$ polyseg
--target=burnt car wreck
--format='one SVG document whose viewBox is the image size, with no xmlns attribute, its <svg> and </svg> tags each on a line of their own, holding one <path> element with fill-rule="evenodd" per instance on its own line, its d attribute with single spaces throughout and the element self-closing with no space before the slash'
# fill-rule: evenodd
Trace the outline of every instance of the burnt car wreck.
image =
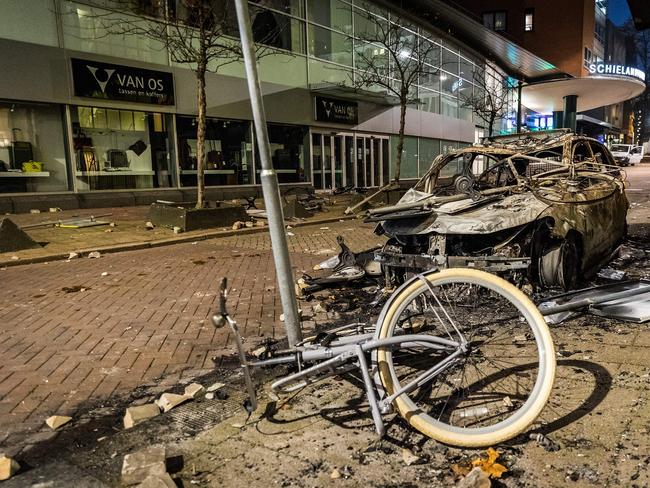
<svg viewBox="0 0 650 488">
<path fill-rule="evenodd" d="M 389 239 L 382 249 L 374 251 L 370 268 L 367 259 L 330 260 L 321 264 L 334 269 L 334 278 L 352 265 L 358 274 L 381 274 L 388 285 L 401 283 L 411 274 L 432 268 L 471 267 L 505 275 L 518 285 L 529 283 L 535 287 L 572 289 L 581 278 L 590 276 L 607 260 L 625 235 L 628 204 L 625 194 L 624 176 L 608 149 L 598 141 L 563 130 L 489 138 L 476 145 L 437 157 L 428 172 L 393 206 L 370 209 L 365 222 L 377 222 L 375 232 Z"/>
</svg>

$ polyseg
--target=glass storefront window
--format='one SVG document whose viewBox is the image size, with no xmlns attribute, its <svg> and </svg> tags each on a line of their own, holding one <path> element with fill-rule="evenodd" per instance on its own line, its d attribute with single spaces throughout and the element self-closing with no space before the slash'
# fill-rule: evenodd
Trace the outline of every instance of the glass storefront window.
<svg viewBox="0 0 650 488">
<path fill-rule="evenodd" d="M 66 166 L 66 153 L 64 139 L 63 112 L 61 106 L 46 104 L 33 104 L 4 101 L 0 101 L 0 193 L 51 191 L 65 191 L 69 189 Z"/>
<path fill-rule="evenodd" d="M 2 2 L 2 15 L 0 15 L 0 37 L 2 38 L 57 47 L 59 44 L 57 32 L 56 9 L 53 0 L 23 0 Z"/>
<path fill-rule="evenodd" d="M 458 99 L 454 98 L 445 95 L 441 95 L 441 109 L 440 113 L 445 116 L 454 118 L 458 118 Z"/>
<path fill-rule="evenodd" d="M 305 126 L 294 126 L 268 123 L 268 131 L 271 153 L 272 163 L 277 173 L 279 183 L 305 182 L 309 180 L 310 169 L 307 164 L 309 157 L 309 129 Z M 256 164 L 258 179 L 261 165 L 259 159 L 259 151 L 256 151 Z"/>
<path fill-rule="evenodd" d="M 303 0 L 252 0 L 253 2 L 262 6 L 278 10 L 297 17 L 304 17 L 303 4 Z"/>
<path fill-rule="evenodd" d="M 440 140 L 435 139 L 419 138 L 419 158 L 420 162 L 419 167 L 419 176 L 423 176 L 430 168 L 434 160 L 440 153 Z"/>
<path fill-rule="evenodd" d="M 352 13 L 350 5 L 339 0 L 307 0 L 307 8 L 308 20 L 319 24 L 345 33 L 351 35 L 352 33 Z"/>
<path fill-rule="evenodd" d="M 457 95 L 461 83 L 458 77 L 446 73 L 442 73 L 440 77 L 441 85 L 441 91 L 444 93 L 455 96 Z"/>
<path fill-rule="evenodd" d="M 250 9 L 253 37 L 255 42 L 275 48 L 302 54 L 305 54 L 305 36 L 304 32 L 305 24 L 304 22 L 270 10 L 255 7 Z"/>
<path fill-rule="evenodd" d="M 400 174 L 400 179 L 418 178 L 418 138 L 414 137 L 404 137 Z M 395 173 L 395 169 L 394 165 L 397 160 L 397 149 L 399 138 L 393 135 L 391 138 L 391 178 L 393 178 Z"/>
<path fill-rule="evenodd" d="M 72 119 L 76 185 L 79 191 L 97 190 L 148 188 L 164 188 L 174 186 L 173 175 L 170 164 L 173 159 L 172 149 L 171 115 L 138 111 L 112 109 L 93 107 L 71 107 Z"/>
<path fill-rule="evenodd" d="M 442 63 L 441 68 L 450 73 L 458 75 L 459 65 L 459 58 L 458 54 L 452 52 L 444 48 L 442 50 Z"/>
<path fill-rule="evenodd" d="M 440 94 L 436 92 L 431 91 L 420 88 L 419 91 L 419 98 L 422 103 L 418 106 L 420 110 L 432 113 L 440 113 Z"/>
<path fill-rule="evenodd" d="M 325 60 L 349 66 L 352 66 L 352 52 L 351 41 L 347 36 L 315 25 L 309 24 L 308 28 L 309 44 L 309 55 Z"/>
<path fill-rule="evenodd" d="M 221 120 L 209 118 L 206 122 L 206 138 L 204 147 L 205 161 L 205 171 L 204 180 L 207 186 L 253 184 L 251 129 L 251 123 L 247 121 Z M 177 116 L 177 129 L 179 149 L 180 180 L 182 186 L 197 186 L 197 140 L 196 117 Z"/>
</svg>

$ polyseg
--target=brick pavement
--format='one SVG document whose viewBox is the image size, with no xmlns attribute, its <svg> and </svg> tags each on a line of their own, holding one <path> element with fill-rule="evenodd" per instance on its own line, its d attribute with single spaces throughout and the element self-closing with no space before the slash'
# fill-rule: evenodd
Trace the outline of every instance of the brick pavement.
<svg viewBox="0 0 650 488">
<path fill-rule="evenodd" d="M 0 299 L 0 356 L 4 359 L 0 365 L 0 449 L 29 442 L 25 435 L 42 430 L 44 419 L 53 414 L 73 414 L 82 403 L 127 393 L 137 386 L 163 379 L 165 384 L 173 384 L 182 377 L 204 373 L 213 367 L 211 357 L 232 350 L 227 329 L 215 330 L 209 321 L 210 312 L 216 308 L 218 282 L 222 276 L 229 276 L 231 289 L 230 306 L 244 334 L 251 342 L 261 338 L 282 336 L 281 312 L 268 233 L 209 240 L 145 250 L 105 255 L 98 259 L 78 259 L 0 269 L 0 283 L 4 292 Z M 371 233 L 372 227 L 354 220 L 331 224 L 291 229 L 289 239 L 292 262 L 297 275 L 337 249 L 335 237 L 340 232 L 353 249 L 363 249 L 383 241 Z"/>
</svg>

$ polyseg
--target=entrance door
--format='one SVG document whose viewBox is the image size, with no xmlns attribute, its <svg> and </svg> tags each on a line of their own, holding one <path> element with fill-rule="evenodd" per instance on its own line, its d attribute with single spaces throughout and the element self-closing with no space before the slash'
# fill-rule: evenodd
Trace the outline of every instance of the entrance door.
<svg viewBox="0 0 650 488">
<path fill-rule="evenodd" d="M 355 135 L 355 174 L 356 178 L 355 185 L 361 187 L 378 187 L 388 182 L 389 178 L 388 169 L 389 165 L 388 144 L 388 137 L 379 136 Z"/>
<path fill-rule="evenodd" d="M 353 166 L 351 161 L 354 139 L 351 134 L 332 134 L 312 133 L 312 153 L 313 183 L 315 188 L 320 189 L 330 189 L 341 188 L 353 183 L 353 174 L 351 170 Z"/>
<path fill-rule="evenodd" d="M 360 187 L 375 187 L 383 185 L 389 181 L 389 168 L 388 137 L 382 136 L 357 135 L 349 133 L 324 133 L 312 132 L 312 179 L 315 189 L 329 189 L 342 188 L 349 185 Z"/>
</svg>

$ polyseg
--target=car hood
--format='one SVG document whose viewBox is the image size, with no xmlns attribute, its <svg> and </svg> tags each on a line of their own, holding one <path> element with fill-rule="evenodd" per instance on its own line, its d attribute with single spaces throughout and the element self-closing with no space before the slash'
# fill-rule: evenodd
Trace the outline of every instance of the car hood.
<svg viewBox="0 0 650 488">
<path fill-rule="evenodd" d="M 434 207 L 434 212 L 427 216 L 383 221 L 382 226 L 388 235 L 408 235 L 433 233 L 462 235 L 469 234 L 483 234 L 496 232 L 524 225 L 534 221 L 550 206 L 534 197 L 531 192 L 504 196 L 486 197 L 474 202 L 469 198 L 454 202 L 447 203 Z M 432 195 L 410 189 L 398 203 L 412 203 L 423 199 Z"/>
</svg>

